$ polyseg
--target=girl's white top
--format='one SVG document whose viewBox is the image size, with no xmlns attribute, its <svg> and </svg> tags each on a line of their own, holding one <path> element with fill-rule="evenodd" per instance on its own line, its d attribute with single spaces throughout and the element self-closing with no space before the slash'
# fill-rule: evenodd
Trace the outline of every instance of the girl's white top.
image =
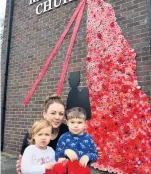
<svg viewBox="0 0 151 174">
<path fill-rule="evenodd" d="M 23 174 L 44 174 L 45 172 L 45 163 L 52 162 L 56 162 L 55 159 L 55 152 L 51 147 L 47 146 L 48 147 L 44 150 L 38 148 L 34 145 L 31 145 L 27 147 L 24 152 L 23 155 L 21 163 L 21 170 Z"/>
</svg>

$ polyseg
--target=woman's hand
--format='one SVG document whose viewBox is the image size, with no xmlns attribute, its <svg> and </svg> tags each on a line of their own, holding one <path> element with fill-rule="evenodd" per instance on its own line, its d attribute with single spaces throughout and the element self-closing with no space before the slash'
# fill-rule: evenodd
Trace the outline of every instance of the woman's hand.
<svg viewBox="0 0 151 174">
<path fill-rule="evenodd" d="M 52 169 L 55 163 L 53 162 L 49 162 L 45 164 L 45 169 L 47 170 Z"/>
<path fill-rule="evenodd" d="M 66 149 L 65 152 L 65 154 L 71 161 L 78 160 L 78 157 L 76 153 L 74 153 L 76 152 L 70 149 Z"/>
<path fill-rule="evenodd" d="M 21 165 L 22 155 L 19 155 L 19 158 L 16 162 L 16 170 L 18 174 L 22 174 L 21 169 Z"/>
<path fill-rule="evenodd" d="M 80 165 L 84 167 L 86 167 L 88 162 L 89 162 L 89 157 L 86 155 L 85 155 L 81 157 L 79 161 Z"/>
</svg>

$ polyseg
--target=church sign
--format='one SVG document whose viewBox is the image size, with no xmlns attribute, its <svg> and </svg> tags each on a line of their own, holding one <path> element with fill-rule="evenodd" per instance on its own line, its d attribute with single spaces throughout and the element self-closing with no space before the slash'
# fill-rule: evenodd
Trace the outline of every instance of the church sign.
<svg viewBox="0 0 151 174">
<path fill-rule="evenodd" d="M 42 2 L 39 1 L 42 1 L 40 0 L 30 0 L 29 2 L 29 6 L 30 5 L 36 4 L 34 3 L 40 2 L 38 5 L 36 7 L 36 14 L 39 15 L 48 11 L 51 11 L 52 9 L 60 7 L 60 6 L 68 3 L 74 1 L 72 0 L 49 0 Z"/>
</svg>

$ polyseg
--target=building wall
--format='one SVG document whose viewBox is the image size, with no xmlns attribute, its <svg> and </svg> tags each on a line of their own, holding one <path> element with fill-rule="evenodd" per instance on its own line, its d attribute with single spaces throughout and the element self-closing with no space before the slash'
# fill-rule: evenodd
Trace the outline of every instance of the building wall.
<svg viewBox="0 0 151 174">
<path fill-rule="evenodd" d="M 42 108 L 43 102 L 47 93 L 53 94 L 56 90 L 66 53 L 72 32 L 73 27 L 71 28 L 64 41 L 47 72 L 41 81 L 30 102 L 26 107 L 23 107 L 22 103 L 27 94 L 38 75 L 48 57 L 58 38 L 63 31 L 72 14 L 73 11 L 78 3 L 78 1 L 76 0 L 58 8 L 40 15 L 35 15 L 35 8 L 39 2 L 36 3 L 30 6 L 28 5 L 29 1 L 25 0 L 25 1 L 16 0 L 15 2 L 12 31 L 11 50 L 10 56 L 9 71 L 7 93 L 6 113 L 4 151 L 14 154 L 18 154 L 20 150 L 22 140 L 26 131 L 30 128 L 32 123 L 36 119 L 42 118 Z M 124 35 L 129 42 L 136 51 L 137 53 L 137 72 L 139 84 L 142 88 L 141 89 L 149 96 L 151 96 L 150 89 L 150 80 L 151 76 L 150 71 L 150 56 L 149 44 L 148 13 L 148 0 L 108 0 L 113 6 L 115 10 L 118 24 L 121 26 Z M 85 60 L 87 47 L 85 42 L 86 30 L 86 8 L 85 10 L 70 60 L 70 63 L 63 91 L 63 98 L 65 101 L 70 88 L 67 80 L 70 72 L 75 71 L 81 71 L 81 80 L 80 87 L 86 86 L 86 65 Z M 5 27 L 5 39 L 6 37 L 6 25 Z M 5 44 L 4 42 L 3 48 L 5 48 Z M 4 51 L 3 53 L 3 59 L 4 57 Z"/>
</svg>

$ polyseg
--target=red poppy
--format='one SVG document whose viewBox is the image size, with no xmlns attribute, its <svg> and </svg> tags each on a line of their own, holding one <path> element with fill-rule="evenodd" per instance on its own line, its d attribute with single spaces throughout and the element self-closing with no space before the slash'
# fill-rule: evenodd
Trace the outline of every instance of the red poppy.
<svg viewBox="0 0 151 174">
<path fill-rule="evenodd" d="M 86 57 L 86 61 L 90 62 L 91 61 L 91 57 Z"/>
<path fill-rule="evenodd" d="M 112 21 L 110 24 L 110 27 L 114 27 L 115 25 L 114 21 L 113 23 Z"/>
<path fill-rule="evenodd" d="M 101 33 L 97 33 L 97 37 L 100 39 L 102 39 L 102 34 Z"/>
</svg>

